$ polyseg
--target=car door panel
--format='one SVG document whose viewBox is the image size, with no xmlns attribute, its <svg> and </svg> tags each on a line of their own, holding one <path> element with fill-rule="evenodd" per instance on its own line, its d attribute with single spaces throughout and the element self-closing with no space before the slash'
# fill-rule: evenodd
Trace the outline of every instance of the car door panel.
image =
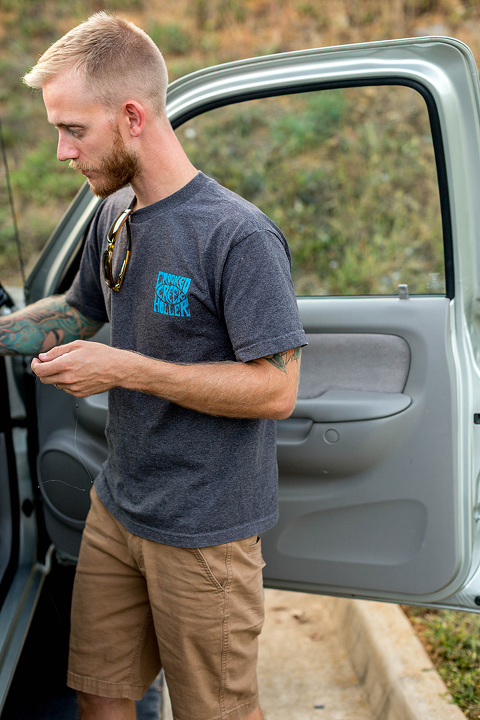
<svg viewBox="0 0 480 720">
<path fill-rule="evenodd" d="M 12 562 L 15 563 L 18 550 L 15 546 L 18 542 L 18 527 L 14 526 L 17 506 L 15 485 L 16 481 L 16 476 L 11 477 L 14 470 L 11 463 L 11 456 L 8 446 L 11 441 L 10 415 L 8 405 L 4 404 L 1 411 L 0 430 L 0 545 L 0 587 L 6 583 L 4 579 Z M 4 360 L 0 358 L 0 386 L 8 398 Z"/>
<path fill-rule="evenodd" d="M 40 449 L 37 461 L 37 473 L 47 530 L 61 557 L 68 561 L 75 560 L 78 555 L 81 537 L 90 503 L 90 493 L 94 480 L 107 456 L 106 442 L 104 433 L 107 410 L 106 395 L 77 399 L 51 386 L 39 385 L 37 387 L 37 402 L 39 409 L 39 439 Z"/>
<path fill-rule="evenodd" d="M 456 380 L 452 358 L 444 346 L 450 323 L 450 302 L 444 298 L 398 299 L 353 299 L 299 301 L 307 337 L 317 338 L 303 351 L 307 373 L 302 370 L 298 404 L 290 420 L 279 423 L 278 456 L 280 479 L 280 520 L 265 542 L 266 580 L 271 585 L 285 577 L 286 569 L 293 582 L 351 594 L 375 592 L 432 596 L 443 591 L 465 571 L 460 561 L 458 517 L 456 513 L 453 459 L 457 453 L 452 425 L 453 408 L 456 402 Z M 376 394 L 388 404 L 388 396 L 406 400 L 388 414 L 361 412 Z M 343 400 L 329 418 L 324 416 L 321 399 L 332 393 L 339 393 Z M 323 328 L 331 346 L 325 357 L 317 333 Z M 338 331 L 338 343 L 332 342 L 331 330 Z M 380 351 L 382 332 L 386 352 Z M 297 422 L 303 423 L 303 431 L 295 427 Z M 307 395 L 309 405 L 301 404 Z"/>
</svg>

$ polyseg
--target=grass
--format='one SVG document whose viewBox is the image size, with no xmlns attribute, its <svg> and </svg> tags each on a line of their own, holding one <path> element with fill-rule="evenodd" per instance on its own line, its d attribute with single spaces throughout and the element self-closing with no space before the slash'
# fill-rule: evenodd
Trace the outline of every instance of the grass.
<svg viewBox="0 0 480 720">
<path fill-rule="evenodd" d="M 438 611 L 415 608 L 403 608 L 425 647 L 454 701 L 469 720 L 480 720 L 480 615 L 471 613 L 451 611 Z"/>
</svg>

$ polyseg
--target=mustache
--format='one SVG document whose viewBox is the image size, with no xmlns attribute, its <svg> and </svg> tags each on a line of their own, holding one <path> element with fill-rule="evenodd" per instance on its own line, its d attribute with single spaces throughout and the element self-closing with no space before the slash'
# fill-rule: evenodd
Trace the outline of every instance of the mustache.
<svg viewBox="0 0 480 720">
<path fill-rule="evenodd" d="M 94 171 L 96 168 L 93 166 L 88 164 L 84 164 L 73 160 L 71 160 L 68 166 L 71 169 L 81 171 Z"/>
</svg>

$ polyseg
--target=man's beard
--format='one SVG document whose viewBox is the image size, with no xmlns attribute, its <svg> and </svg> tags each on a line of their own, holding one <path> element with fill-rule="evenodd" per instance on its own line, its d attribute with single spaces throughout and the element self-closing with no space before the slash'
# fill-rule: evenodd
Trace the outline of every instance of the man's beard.
<svg viewBox="0 0 480 720">
<path fill-rule="evenodd" d="M 121 135 L 117 124 L 114 128 L 114 135 L 113 146 L 111 150 L 100 158 L 99 162 L 97 167 L 80 163 L 73 160 L 70 162 L 69 167 L 75 170 L 86 171 L 90 170 L 100 174 L 102 176 L 97 180 L 93 181 L 88 178 L 87 179 L 94 194 L 103 199 L 130 183 L 138 173 L 139 169 L 139 163 L 137 155 L 133 152 L 129 152 Z"/>
</svg>

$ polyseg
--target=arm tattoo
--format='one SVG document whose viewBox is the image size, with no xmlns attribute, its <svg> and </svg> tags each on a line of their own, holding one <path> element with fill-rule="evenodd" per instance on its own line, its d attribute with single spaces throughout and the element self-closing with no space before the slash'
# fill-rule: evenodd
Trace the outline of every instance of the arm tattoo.
<svg viewBox="0 0 480 720">
<path fill-rule="evenodd" d="M 0 355 L 13 355 L 17 354 L 32 355 L 45 351 L 57 345 L 68 343 L 76 339 L 86 339 L 94 334 L 100 328 L 102 324 L 86 317 L 66 302 L 64 296 L 56 296 L 46 298 L 9 315 L 0 317 Z"/>
<path fill-rule="evenodd" d="M 269 356 L 265 358 L 273 365 L 280 370 L 285 373 L 287 372 L 287 365 L 292 362 L 296 362 L 297 364 L 300 362 L 301 352 L 301 348 L 296 348 Z"/>
</svg>

